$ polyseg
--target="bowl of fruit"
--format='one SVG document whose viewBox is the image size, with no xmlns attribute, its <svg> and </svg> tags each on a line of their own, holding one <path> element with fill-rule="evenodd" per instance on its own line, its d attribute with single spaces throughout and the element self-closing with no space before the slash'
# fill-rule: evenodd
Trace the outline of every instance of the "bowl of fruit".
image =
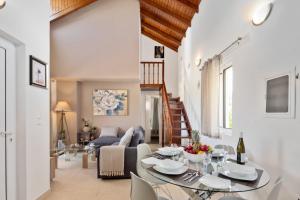
<svg viewBox="0 0 300 200">
<path fill-rule="evenodd" d="M 200 162 L 205 159 L 207 153 L 211 153 L 212 151 L 212 147 L 208 145 L 202 144 L 192 144 L 194 145 L 189 145 L 184 148 L 184 155 L 189 161 L 194 162 Z"/>
</svg>

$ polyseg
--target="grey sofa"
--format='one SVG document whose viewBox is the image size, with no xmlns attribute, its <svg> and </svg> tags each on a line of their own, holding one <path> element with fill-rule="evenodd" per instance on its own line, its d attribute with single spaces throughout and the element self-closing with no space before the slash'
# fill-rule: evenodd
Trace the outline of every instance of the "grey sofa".
<svg viewBox="0 0 300 200">
<path fill-rule="evenodd" d="M 144 143 L 145 132 L 143 128 L 141 127 L 136 127 L 129 146 L 125 148 L 124 171 L 124 176 L 116 176 L 112 177 L 108 176 L 101 176 L 100 173 L 100 158 L 99 160 L 100 153 L 100 149 L 102 146 L 117 145 L 124 134 L 124 132 L 118 133 L 118 137 L 106 136 L 100 137 L 95 140 L 91 142 L 95 145 L 96 150 L 97 164 L 97 177 L 100 178 L 105 179 L 109 179 L 113 178 L 115 179 L 126 178 L 130 178 L 130 171 L 136 173 L 137 152 L 137 148 L 138 144 Z"/>
</svg>

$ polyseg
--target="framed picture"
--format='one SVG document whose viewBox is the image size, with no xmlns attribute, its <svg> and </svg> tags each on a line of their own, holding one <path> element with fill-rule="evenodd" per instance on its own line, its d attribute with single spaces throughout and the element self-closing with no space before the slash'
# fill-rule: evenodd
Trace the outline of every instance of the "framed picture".
<svg viewBox="0 0 300 200">
<path fill-rule="evenodd" d="M 36 58 L 31 55 L 30 58 L 30 85 L 36 86 L 38 87 L 47 88 L 47 68 L 46 70 L 47 65 L 46 63 Z"/>
<path fill-rule="evenodd" d="M 95 89 L 93 92 L 93 109 L 94 115 L 103 116 L 127 116 L 128 114 L 128 90 L 113 90 L 105 89 L 107 90 L 99 89 Z"/>
<path fill-rule="evenodd" d="M 154 57 L 157 58 L 164 58 L 164 46 L 155 46 L 154 52 L 155 51 Z"/>
<path fill-rule="evenodd" d="M 295 93 L 296 83 L 295 79 L 296 75 L 295 70 L 291 70 L 293 71 L 272 76 L 273 77 L 266 78 L 265 83 L 266 92 L 265 97 L 265 113 L 266 117 L 277 118 L 294 118 L 295 116 Z"/>
</svg>

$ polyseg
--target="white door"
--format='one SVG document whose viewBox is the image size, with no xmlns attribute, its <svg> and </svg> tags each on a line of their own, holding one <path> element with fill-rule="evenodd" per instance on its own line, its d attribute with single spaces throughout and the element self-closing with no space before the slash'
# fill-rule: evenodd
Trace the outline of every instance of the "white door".
<svg viewBox="0 0 300 200">
<path fill-rule="evenodd" d="M 6 199 L 7 187 L 6 189 L 7 182 L 6 173 L 6 167 L 7 169 L 6 162 L 7 158 L 6 157 L 6 148 L 7 150 L 6 143 L 6 137 L 5 133 L 6 129 L 6 113 L 5 109 L 6 99 L 6 80 L 6 66 L 5 62 L 6 58 L 6 50 L 2 47 L 0 47 L 0 133 L 1 131 L 0 140 L 0 200 L 4 200 Z"/>
<path fill-rule="evenodd" d="M 15 93 L 16 89 L 15 85 L 15 47 L 10 43 L 0 37 L 0 200 L 16 200 L 16 167 L 15 132 L 15 109 L 16 105 L 15 100 Z"/>
</svg>

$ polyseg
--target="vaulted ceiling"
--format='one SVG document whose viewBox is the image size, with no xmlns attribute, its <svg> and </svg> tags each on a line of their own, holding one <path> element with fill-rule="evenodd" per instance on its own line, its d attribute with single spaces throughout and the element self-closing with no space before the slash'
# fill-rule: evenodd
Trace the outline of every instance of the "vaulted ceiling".
<svg viewBox="0 0 300 200">
<path fill-rule="evenodd" d="M 176 51 L 177 51 L 186 32 L 189 26 L 191 26 L 191 22 L 194 15 L 198 10 L 201 0 L 140 0 L 141 29 L 142 33 L 143 34 L 164 45 Z"/>
<path fill-rule="evenodd" d="M 198 10 L 201 0 L 140 0 L 140 7 L 141 29 L 141 33 L 156 41 L 166 46 L 175 51 L 177 51 L 186 32 L 189 26 L 191 26 L 191 22 L 194 15 Z M 98 0 L 51 0 L 51 13 L 50 22 L 54 21 L 73 12 L 94 2 Z"/>
<path fill-rule="evenodd" d="M 75 11 L 92 3 L 98 0 L 51 0 L 51 12 L 50 21 L 52 22 L 65 16 Z"/>
</svg>

